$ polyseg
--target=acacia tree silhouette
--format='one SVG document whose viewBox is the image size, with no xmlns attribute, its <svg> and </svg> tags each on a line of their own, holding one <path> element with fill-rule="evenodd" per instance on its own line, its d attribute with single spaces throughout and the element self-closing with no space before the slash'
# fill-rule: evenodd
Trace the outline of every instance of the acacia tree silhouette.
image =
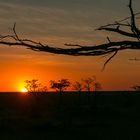
<svg viewBox="0 0 140 140">
<path fill-rule="evenodd" d="M 50 86 L 52 89 L 56 89 L 57 92 L 58 90 L 60 94 L 61 93 L 67 88 L 70 86 L 70 81 L 67 79 L 59 79 L 61 80 L 57 80 L 59 81 L 57 82 L 53 80 L 50 81 Z"/>
<path fill-rule="evenodd" d="M 134 13 L 132 6 L 132 0 L 129 0 L 129 7 L 128 5 L 130 12 L 130 17 L 125 18 L 122 20 L 116 21 L 113 23 L 102 26 L 95 30 L 102 30 L 111 32 L 116 33 L 125 37 L 128 37 L 128 39 L 126 39 L 119 41 L 111 41 L 109 37 L 107 37 L 107 43 L 97 45 L 89 46 L 85 46 L 77 44 L 64 44 L 68 47 L 66 48 L 52 47 L 42 43 L 27 39 L 20 38 L 16 31 L 16 23 L 14 24 L 13 29 L 13 34 L 11 35 L 0 35 L 0 44 L 8 45 L 13 46 L 24 46 L 35 51 L 40 51 L 52 53 L 56 54 L 60 54 L 78 56 L 103 56 L 101 55 L 108 56 L 109 54 L 109 57 L 104 64 L 104 65 L 103 69 L 109 61 L 119 52 L 123 50 L 128 50 L 126 49 L 135 50 L 139 50 L 140 48 L 140 31 L 137 26 L 136 23 L 136 18 L 139 13 L 140 15 L 140 12 L 136 13 Z"/>
</svg>

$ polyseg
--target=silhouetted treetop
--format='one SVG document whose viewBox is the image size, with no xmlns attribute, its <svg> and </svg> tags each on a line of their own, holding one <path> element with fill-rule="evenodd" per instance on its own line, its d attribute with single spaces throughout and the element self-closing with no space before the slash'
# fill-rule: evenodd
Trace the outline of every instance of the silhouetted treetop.
<svg viewBox="0 0 140 140">
<path fill-rule="evenodd" d="M 57 82 L 53 80 L 50 81 L 50 87 L 53 89 L 57 89 L 55 90 L 60 92 L 60 93 L 64 91 L 64 90 L 70 86 L 70 81 L 67 79 L 63 79 L 63 78 L 57 81 Z"/>
<path fill-rule="evenodd" d="M 32 40 L 20 38 L 16 31 L 16 24 L 14 24 L 13 29 L 13 34 L 11 35 L 0 35 L 0 44 L 8 45 L 12 46 L 21 45 L 19 46 L 24 46 L 32 50 L 37 51 L 50 52 L 48 53 L 60 54 L 76 56 L 94 56 L 109 55 L 109 57 L 105 63 L 104 66 L 119 52 L 123 50 L 128 50 L 126 49 L 135 50 L 139 50 L 140 48 L 140 31 L 136 23 L 136 18 L 139 13 L 140 15 L 140 12 L 135 14 L 133 10 L 132 4 L 132 0 L 129 0 L 129 7 L 128 5 L 130 12 L 130 17 L 125 18 L 123 19 L 124 20 L 116 21 L 113 23 L 102 26 L 95 30 L 98 30 L 102 31 L 102 30 L 114 33 L 116 33 L 125 37 L 125 39 L 116 41 L 112 41 L 108 36 L 107 38 L 107 42 L 103 44 L 87 46 L 82 45 L 78 44 L 65 44 L 66 48 L 54 47 L 38 42 Z M 127 36 L 127 40 L 126 38 Z"/>
</svg>

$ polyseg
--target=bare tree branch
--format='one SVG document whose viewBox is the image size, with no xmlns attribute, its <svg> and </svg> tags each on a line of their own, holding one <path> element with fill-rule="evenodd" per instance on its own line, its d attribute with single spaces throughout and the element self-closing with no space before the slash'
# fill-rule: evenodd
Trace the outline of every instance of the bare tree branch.
<svg viewBox="0 0 140 140">
<path fill-rule="evenodd" d="M 101 27 L 97 29 L 100 30 L 104 30 L 118 33 L 121 35 L 125 35 L 124 36 L 136 38 L 138 36 L 135 34 L 131 33 L 121 30 L 117 27 L 113 28 L 115 27 L 110 28 L 112 27 Z"/>
<path fill-rule="evenodd" d="M 132 0 L 130 0 L 129 4 L 129 8 L 131 13 L 131 29 L 133 33 L 137 35 L 137 38 L 140 42 L 139 36 L 140 38 L 140 32 L 136 25 L 135 19 L 135 15 L 133 11 L 132 4 Z"/>
<path fill-rule="evenodd" d="M 102 67 L 102 72 L 105 68 L 105 67 L 110 60 L 117 54 L 118 50 L 117 49 L 115 53 L 114 51 L 114 53 L 111 57 L 110 56 L 108 60 L 107 58 L 107 60 L 104 64 L 103 69 Z"/>
<path fill-rule="evenodd" d="M 28 48 L 29 49 L 36 51 L 41 51 L 50 53 L 67 55 L 80 56 L 100 56 L 104 55 L 109 54 L 110 56 L 104 64 L 103 70 L 104 69 L 106 65 L 116 54 L 122 50 L 128 50 L 126 49 L 135 50 L 139 50 L 140 48 L 140 31 L 137 26 L 136 23 L 136 15 L 139 15 L 140 13 L 140 12 L 139 12 L 135 14 L 134 13 L 132 6 L 132 0 L 129 0 L 129 7 L 128 5 L 130 12 L 130 17 L 128 17 L 118 21 L 116 21 L 112 24 L 108 24 L 100 27 L 96 30 L 102 30 L 114 33 L 116 33 L 125 37 L 127 37 L 129 38 L 124 40 L 118 41 L 110 41 L 109 37 L 107 37 L 108 43 L 105 43 L 97 45 L 85 46 L 78 44 L 66 44 L 64 45 L 68 47 L 66 48 L 61 48 L 49 46 L 45 44 L 28 39 L 24 39 L 19 36 L 16 31 L 16 23 L 14 24 L 13 29 L 13 34 L 11 35 L 0 35 L 0 44 L 14 46 L 24 46 Z M 131 37 L 134 40 L 130 40 Z"/>
</svg>

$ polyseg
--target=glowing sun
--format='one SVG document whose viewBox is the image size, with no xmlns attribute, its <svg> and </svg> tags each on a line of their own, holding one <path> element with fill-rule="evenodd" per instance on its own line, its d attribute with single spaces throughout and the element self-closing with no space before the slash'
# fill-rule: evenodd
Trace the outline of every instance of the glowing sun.
<svg viewBox="0 0 140 140">
<path fill-rule="evenodd" d="M 25 88 L 24 88 L 22 89 L 21 90 L 22 93 L 27 93 L 29 91 Z"/>
</svg>

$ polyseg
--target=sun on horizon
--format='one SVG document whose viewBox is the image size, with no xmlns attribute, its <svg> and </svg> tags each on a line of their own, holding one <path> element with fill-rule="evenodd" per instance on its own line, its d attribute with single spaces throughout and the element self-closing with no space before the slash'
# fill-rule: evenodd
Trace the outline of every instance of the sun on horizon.
<svg viewBox="0 0 140 140">
<path fill-rule="evenodd" d="M 21 91 L 23 93 L 27 93 L 29 91 L 25 88 L 22 88 Z"/>
</svg>

